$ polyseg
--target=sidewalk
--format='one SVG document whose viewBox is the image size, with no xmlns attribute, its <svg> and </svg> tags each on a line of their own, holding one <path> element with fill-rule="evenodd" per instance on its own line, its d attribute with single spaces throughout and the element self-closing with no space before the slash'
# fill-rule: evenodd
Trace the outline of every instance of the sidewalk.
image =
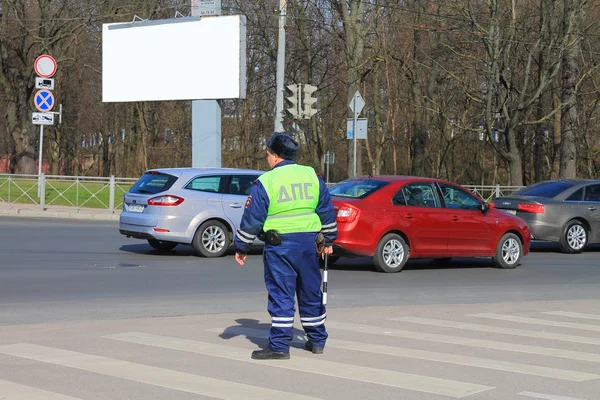
<svg viewBox="0 0 600 400">
<path fill-rule="evenodd" d="M 33 204 L 19 204 L 0 202 L 0 216 L 24 217 L 43 218 L 65 218 L 70 219 L 93 220 L 118 221 L 121 213 L 120 210 L 113 211 L 108 209 L 88 208 L 83 208 L 56 206 L 46 206 L 43 211 L 39 205 Z"/>
</svg>

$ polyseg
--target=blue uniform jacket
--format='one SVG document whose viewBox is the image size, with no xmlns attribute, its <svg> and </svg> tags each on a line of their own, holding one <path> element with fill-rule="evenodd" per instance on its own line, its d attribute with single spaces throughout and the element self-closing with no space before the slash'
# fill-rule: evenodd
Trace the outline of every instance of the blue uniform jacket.
<svg viewBox="0 0 600 400">
<path fill-rule="evenodd" d="M 239 253 L 247 253 L 250 249 L 253 242 L 262 231 L 267 216 L 269 204 L 269 198 L 265 189 L 261 182 L 257 180 L 251 188 L 239 229 L 236 233 L 235 238 L 235 245 Z M 336 213 L 331 202 L 331 198 L 325 182 L 319 177 L 319 187 L 320 193 L 316 212 L 320 218 L 322 226 L 321 232 L 324 234 L 326 245 L 330 246 L 337 237 Z M 275 166 L 274 168 L 291 164 L 294 162 L 289 160 L 284 160 Z"/>
</svg>

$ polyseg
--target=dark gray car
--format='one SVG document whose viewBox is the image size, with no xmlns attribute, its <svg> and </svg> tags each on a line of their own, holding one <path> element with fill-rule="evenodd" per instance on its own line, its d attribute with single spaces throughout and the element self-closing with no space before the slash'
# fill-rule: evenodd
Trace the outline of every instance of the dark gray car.
<svg viewBox="0 0 600 400">
<path fill-rule="evenodd" d="M 494 200 L 496 208 L 520 217 L 529 225 L 533 240 L 556 242 L 563 253 L 578 253 L 583 251 L 589 243 L 600 243 L 600 180 L 554 180 L 540 182 L 521 189 L 507 196 L 499 197 Z"/>
</svg>

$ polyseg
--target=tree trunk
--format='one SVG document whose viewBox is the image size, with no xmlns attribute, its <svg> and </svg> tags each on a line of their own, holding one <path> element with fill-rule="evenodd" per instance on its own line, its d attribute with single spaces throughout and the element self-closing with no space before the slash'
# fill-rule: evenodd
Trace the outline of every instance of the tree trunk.
<svg viewBox="0 0 600 400">
<path fill-rule="evenodd" d="M 563 58 L 562 101 L 563 106 L 562 115 L 562 125 L 559 178 L 564 179 L 573 179 L 577 177 L 577 171 L 576 160 L 577 156 L 576 137 L 575 133 L 578 125 L 577 117 L 576 98 L 576 86 L 579 78 L 577 57 L 579 53 L 580 41 L 578 34 L 578 16 L 581 6 L 579 0 L 564 0 L 564 13 L 566 38 L 570 45 L 566 48 Z"/>
<path fill-rule="evenodd" d="M 360 73 L 364 50 L 364 39 L 365 33 L 362 25 L 364 16 L 364 0 L 339 0 L 334 2 L 343 22 L 345 44 L 346 60 L 348 68 L 348 83 L 347 104 L 350 104 L 356 91 L 359 90 L 361 73 Z M 348 176 L 354 176 L 354 140 L 347 140 L 348 168 Z M 356 140 L 357 149 L 356 156 L 356 173 L 358 176 L 362 175 L 360 141 Z M 351 111 L 348 117 L 352 117 Z"/>
<path fill-rule="evenodd" d="M 420 53 L 425 50 L 420 47 L 422 46 L 421 39 L 422 32 L 415 28 L 413 36 L 414 40 L 413 47 L 413 65 L 414 69 L 411 81 L 413 112 L 413 118 L 412 129 L 413 135 L 411 143 L 411 173 L 415 176 L 422 176 L 426 175 L 425 169 L 426 149 L 428 140 L 427 121 L 427 114 L 425 109 L 423 89 L 421 85 L 426 84 L 424 69 L 421 65 L 421 58 Z"/>
</svg>

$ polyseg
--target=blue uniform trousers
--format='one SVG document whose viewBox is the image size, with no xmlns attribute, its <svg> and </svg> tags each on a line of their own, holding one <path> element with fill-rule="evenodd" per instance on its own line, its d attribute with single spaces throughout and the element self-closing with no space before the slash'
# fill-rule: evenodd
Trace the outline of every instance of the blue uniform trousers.
<svg viewBox="0 0 600 400">
<path fill-rule="evenodd" d="M 269 346 L 273 351 L 289 352 L 289 343 L 292 339 L 293 326 L 295 311 L 295 296 L 297 296 L 300 319 L 309 341 L 316 346 L 324 346 L 328 336 L 325 328 L 326 310 L 322 304 L 321 275 L 317 252 L 315 246 L 316 233 L 295 233 L 281 235 L 282 243 L 276 246 L 270 245 L 265 245 L 263 256 L 265 268 L 265 281 L 268 293 L 268 310 L 271 316 L 271 327 L 269 337 Z"/>
</svg>

